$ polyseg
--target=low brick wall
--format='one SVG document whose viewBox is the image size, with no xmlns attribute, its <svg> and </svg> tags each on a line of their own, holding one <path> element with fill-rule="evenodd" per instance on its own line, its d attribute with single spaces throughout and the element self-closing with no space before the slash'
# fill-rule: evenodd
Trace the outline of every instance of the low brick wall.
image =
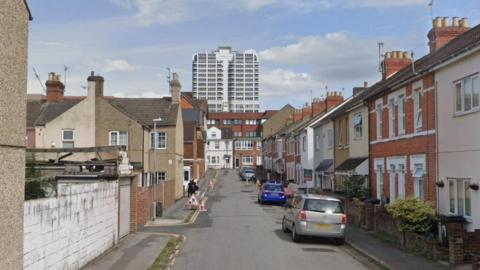
<svg viewBox="0 0 480 270">
<path fill-rule="evenodd" d="M 393 218 L 386 210 L 383 206 L 363 202 L 357 199 L 347 199 L 345 205 L 347 211 L 348 223 L 364 228 L 369 231 L 373 231 L 378 237 L 391 243 L 406 251 L 421 255 L 431 259 L 442 260 L 446 260 L 448 257 L 448 248 L 442 246 L 434 239 L 429 239 L 423 236 L 411 233 L 405 233 L 405 234 L 398 230 L 397 223 Z"/>
</svg>

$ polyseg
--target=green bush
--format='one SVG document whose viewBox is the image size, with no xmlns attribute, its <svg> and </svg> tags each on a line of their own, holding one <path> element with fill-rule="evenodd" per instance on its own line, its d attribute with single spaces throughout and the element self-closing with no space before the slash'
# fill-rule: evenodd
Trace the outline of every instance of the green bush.
<svg viewBox="0 0 480 270">
<path fill-rule="evenodd" d="M 421 201 L 416 198 L 411 197 L 404 199 L 399 199 L 391 204 L 386 206 L 387 210 L 398 223 L 399 230 L 403 232 L 411 232 L 423 235 L 426 235 L 430 232 L 435 221 L 436 220 L 435 211 L 430 203 Z"/>
</svg>

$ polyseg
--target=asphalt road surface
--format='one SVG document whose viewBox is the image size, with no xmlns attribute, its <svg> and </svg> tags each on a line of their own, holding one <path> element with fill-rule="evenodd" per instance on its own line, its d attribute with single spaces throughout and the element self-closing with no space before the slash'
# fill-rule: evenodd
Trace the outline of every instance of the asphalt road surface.
<svg viewBox="0 0 480 270">
<path fill-rule="evenodd" d="M 215 190 L 209 193 L 207 204 L 208 211 L 200 214 L 195 224 L 187 227 L 178 228 L 179 232 L 186 235 L 187 239 L 181 254 L 177 257 L 173 270 L 247 270 L 254 269 L 267 270 L 290 269 L 301 270 L 305 269 L 346 270 L 366 269 L 370 268 L 354 258 L 358 257 L 346 246 L 336 246 L 331 240 L 313 239 L 307 239 L 300 243 L 292 242 L 290 235 L 281 231 L 281 222 L 283 215 L 283 208 L 278 206 L 266 206 L 257 204 L 257 190 L 254 185 L 241 182 L 235 170 L 226 170 L 218 172 L 218 180 Z"/>
</svg>

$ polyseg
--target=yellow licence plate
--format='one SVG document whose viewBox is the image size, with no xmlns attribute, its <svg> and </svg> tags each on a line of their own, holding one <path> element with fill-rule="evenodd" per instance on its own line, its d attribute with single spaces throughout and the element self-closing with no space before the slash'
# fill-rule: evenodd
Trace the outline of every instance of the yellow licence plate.
<svg viewBox="0 0 480 270">
<path fill-rule="evenodd" d="M 331 229 L 332 227 L 332 225 L 330 224 L 315 224 L 315 228 L 320 229 Z"/>
</svg>

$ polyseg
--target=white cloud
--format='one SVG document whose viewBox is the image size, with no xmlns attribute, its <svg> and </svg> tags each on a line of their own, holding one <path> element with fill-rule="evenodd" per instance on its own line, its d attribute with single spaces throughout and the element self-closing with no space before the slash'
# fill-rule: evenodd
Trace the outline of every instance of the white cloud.
<svg viewBox="0 0 480 270">
<path fill-rule="evenodd" d="M 128 61 L 120 59 L 115 60 L 111 60 L 107 59 L 99 63 L 92 63 L 92 64 L 96 69 L 100 69 L 103 72 L 110 72 L 125 71 L 129 71 L 137 69 L 138 68 L 132 65 L 128 62 Z"/>
<path fill-rule="evenodd" d="M 138 24 L 142 25 L 163 24 L 172 24 L 185 21 L 193 20 L 204 17 L 215 16 L 219 14 L 227 15 L 231 12 L 243 11 L 250 12 L 255 12 L 263 8 L 274 6 L 303 12 L 310 12 L 316 10 L 323 10 L 336 7 L 343 8 L 374 8 L 397 7 L 417 5 L 426 5 L 431 0 L 232 0 L 130 0 L 110 0 L 110 2 L 117 6 L 135 11 L 135 18 Z"/>
<path fill-rule="evenodd" d="M 260 52 L 261 60 L 284 65 L 297 66 L 310 66 L 312 70 L 312 75 L 326 82 L 342 80 L 362 80 L 370 78 L 375 74 L 377 62 L 377 39 L 356 38 L 343 33 L 338 32 L 336 33 L 330 33 L 323 36 L 308 36 L 299 38 L 295 43 L 287 45 L 283 47 L 274 47 Z"/>
<path fill-rule="evenodd" d="M 311 75 L 307 73 L 297 72 L 286 69 L 275 69 L 262 74 L 261 86 L 262 88 L 261 95 L 267 97 L 281 97 L 287 96 L 303 98 L 310 95 L 310 91 L 323 89 L 325 84 L 311 76 Z"/>
</svg>

